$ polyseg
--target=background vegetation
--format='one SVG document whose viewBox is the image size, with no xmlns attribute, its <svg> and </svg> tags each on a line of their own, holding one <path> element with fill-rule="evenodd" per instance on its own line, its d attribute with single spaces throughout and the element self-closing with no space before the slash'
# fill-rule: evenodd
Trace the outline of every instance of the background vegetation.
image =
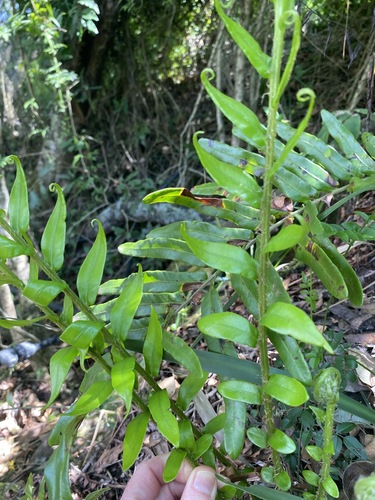
<svg viewBox="0 0 375 500">
<path fill-rule="evenodd" d="M 117 243 L 140 239 L 147 233 L 148 242 L 167 235 L 169 248 L 181 241 L 190 251 L 185 262 L 233 274 L 232 283 L 236 293 L 229 298 L 219 276 L 217 291 L 207 286 L 212 279 L 195 275 L 205 293 L 199 327 L 208 338 L 224 318 L 240 322 L 239 332 L 250 321 L 227 311 L 240 296 L 252 317 L 259 319 L 259 332 L 265 337 L 260 341 L 263 403 L 268 436 L 261 429 L 253 435 L 253 426 L 247 436 L 256 446 L 272 449 L 275 473 L 262 469 L 262 479 L 288 490 L 290 481 L 276 453 L 293 453 L 295 445 L 290 437 L 283 444 L 273 433 L 283 434 L 273 421 L 271 398 L 278 399 L 279 387 L 268 383 L 267 330 L 279 331 L 268 313 L 267 300 L 274 315 L 281 306 L 280 323 L 286 310 L 297 314 L 279 278 L 267 274 L 268 257 L 262 249 L 266 245 L 269 253 L 287 250 L 293 244 L 285 243 L 296 230 L 296 257 L 311 267 L 333 297 L 350 300 L 356 308 L 362 305 L 361 283 L 328 239 L 334 234 L 349 243 L 349 250 L 356 239 L 374 239 L 368 210 L 357 214 L 363 220 L 352 225 L 321 225 L 314 204 L 306 204 L 308 191 L 291 199 L 307 206 L 299 209 L 297 219 L 302 224 L 285 225 L 269 248 L 263 227 L 268 227 L 268 217 L 264 215 L 261 223 L 263 240 L 253 256 L 260 261 L 259 312 L 255 294 L 250 302 L 253 285 L 240 279 L 256 280 L 256 261 L 234 245 L 202 241 L 205 224 L 161 227 L 171 222 L 172 209 L 159 213 L 144 210 L 140 202 L 146 192 L 162 190 L 146 198 L 150 203 L 167 200 L 171 192 L 162 189 L 171 185 L 190 187 L 206 180 L 191 144 L 193 131 L 204 129 L 208 136 L 239 147 L 246 135 L 232 136 L 227 122 L 202 91 L 199 77 L 204 67 L 216 68 L 215 87 L 249 106 L 265 124 L 268 87 L 253 69 L 250 69 L 240 50 L 226 37 L 210 2 L 97 2 L 93 1 L 7 3 L 2 8 L 1 42 L 4 56 L 1 67 L 2 127 L 3 155 L 17 153 L 22 160 L 30 188 L 33 241 L 41 241 L 42 259 L 25 233 L 29 227 L 24 202 L 26 184 L 19 164 L 17 166 L 16 188 L 9 204 L 10 228 L 1 214 L 1 224 L 14 241 L 3 238 L 2 259 L 27 254 L 33 263 L 26 287 L 2 261 L 2 272 L 25 297 L 32 300 L 63 333 L 62 339 L 72 346 L 58 352 L 56 360 L 68 353 L 71 362 L 81 348 L 94 361 L 80 388 L 84 395 L 93 391 L 96 383 L 104 385 L 109 394 L 113 388 L 121 395 L 122 387 L 116 383 L 116 368 L 134 368 L 155 391 L 148 399 L 153 419 L 161 427 L 161 433 L 177 446 L 166 428 L 163 433 L 164 414 L 154 414 L 151 403 L 162 397 L 152 377 L 158 376 L 161 359 L 153 360 L 145 341 L 143 352 L 147 367 L 153 373 L 146 375 L 142 367 L 128 356 L 118 338 L 124 341 L 142 295 L 142 271 L 134 274 L 123 284 L 108 281 L 99 293 L 117 295 L 125 286 L 114 306 L 110 300 L 99 305 L 97 313 L 111 323 L 98 334 L 101 328 L 89 308 L 95 301 L 101 278 L 96 262 L 99 254 L 103 269 L 106 251 L 104 232 L 109 236 L 109 249 L 115 249 Z M 338 194 L 348 187 L 332 189 L 356 175 L 373 173 L 373 137 L 363 136 L 369 155 L 351 157 L 358 144 L 334 116 L 324 111 L 322 129 L 319 112 L 323 108 L 333 111 L 357 139 L 361 130 L 372 130 L 373 32 L 370 3 L 308 2 L 297 5 L 303 22 L 303 41 L 293 78 L 279 105 L 274 102 L 268 120 L 275 135 L 277 108 L 295 127 L 305 114 L 305 108 L 295 104 L 295 93 L 302 86 L 311 86 L 319 95 L 312 112 L 311 130 L 328 140 L 328 133 L 352 164 L 347 169 L 331 172 L 334 178 L 309 175 L 293 186 L 307 186 L 316 197 L 321 190 Z M 338 395 L 336 392 L 328 413 L 311 411 L 308 433 L 302 438 L 305 445 L 312 440 L 317 444 L 307 451 L 325 469 L 320 484 L 328 481 L 328 486 L 320 486 L 318 474 L 303 474 L 309 486 L 318 486 L 317 498 L 326 498 L 323 488 L 334 497 L 339 490 L 329 477 L 331 455 L 339 456 L 345 437 L 335 436 L 340 451 L 331 447 L 332 428 L 324 434 L 321 423 L 332 423 Z M 260 186 L 239 168 L 249 190 L 254 189 L 254 196 L 237 188 L 230 176 L 217 178 L 213 158 L 224 160 L 228 151 L 237 167 L 235 149 L 221 149 L 217 142 L 211 153 L 211 142 L 195 138 L 195 147 L 207 172 L 224 190 L 220 196 L 235 195 L 228 199 L 238 220 L 245 218 L 235 212 L 246 207 L 258 209 Z M 265 52 L 270 52 L 273 29 L 269 3 L 238 1 L 230 8 L 230 16 L 239 19 L 259 41 Z M 120 252 L 128 256 L 126 261 L 112 250 L 105 268 L 109 278 L 123 277 L 136 269 L 133 256 L 153 256 L 142 248 L 143 242 L 121 244 Z M 315 327 L 308 332 L 315 337 L 317 349 L 299 351 L 296 343 L 293 352 L 300 352 L 300 369 L 307 385 L 311 383 L 311 373 L 327 366 L 321 347 L 333 352 Z M 300 289 L 305 308 L 312 317 L 323 298 L 314 290 L 311 278 L 303 275 Z M 163 331 L 163 348 L 192 373 L 199 365 L 187 365 L 187 345 L 180 359 L 171 339 L 180 338 Z M 65 202 L 60 187 L 56 183 L 53 188 L 59 196 L 55 211 L 45 223 L 52 210 L 49 182 L 59 183 L 63 188 L 68 208 L 67 253 L 60 273 L 65 242 Z M 233 434 L 233 442 L 228 439 L 231 431 L 225 423 L 224 450 L 234 461 L 242 451 L 243 437 Z M 283 417 L 281 427 L 294 435 L 305 426 L 300 413 L 289 420 L 290 409 L 278 408 Z M 58 449 L 66 449 L 62 440 L 48 463 L 46 475 L 48 485 L 59 484 Z M 88 323 L 73 322 L 73 305 L 94 322 L 87 338 L 79 340 L 76 330 Z M 212 98 L 235 125 L 240 114 L 232 116 L 222 94 L 214 94 L 206 73 L 202 81 Z M 146 335 L 161 335 L 158 314 L 148 303 L 143 309 L 149 326 Z M 184 309 L 182 294 L 177 293 L 178 315 L 171 306 L 163 325 L 177 329 Z M 113 343 L 112 383 L 106 378 L 88 386 L 96 369 L 111 371 L 106 350 Z M 295 360 L 291 360 L 275 333 L 271 339 L 290 373 L 297 368 Z M 335 361 L 338 368 L 349 367 L 343 381 L 347 383 L 356 362 L 341 350 Z M 233 396 L 235 403 L 224 403 L 228 415 L 240 409 L 244 431 L 246 401 Z M 67 413 L 68 419 L 88 413 L 99 406 L 83 406 L 84 397 Z M 102 222 L 93 250 L 81 266 L 96 233 L 87 226 L 94 217 Z M 187 191 L 174 191 L 184 205 L 195 207 L 200 201 Z M 123 326 L 123 307 L 129 302 L 125 291 L 135 297 L 127 327 Z M 57 397 L 63 381 L 51 364 L 53 395 Z M 361 193 L 372 188 L 365 180 L 355 180 L 350 187 Z M 219 228 L 226 242 L 246 233 L 238 233 L 230 228 Z M 219 246 L 229 253 L 217 264 L 209 255 Z M 206 200 L 212 215 L 221 217 L 216 197 Z M 251 239 L 248 229 L 257 229 L 260 216 L 254 215 L 250 226 L 244 226 L 247 235 L 245 241 Z M 63 290 L 65 296 L 62 313 L 52 299 Z M 182 391 L 173 410 L 185 422 L 178 405 L 187 405 Z M 288 335 L 309 343 L 315 343 L 298 331 L 288 330 Z M 353 447 L 345 443 L 349 456 L 343 458 L 340 467 L 354 459 Z M 231 400 L 232 387 L 222 386 L 221 394 Z M 3 204 L 6 206 L 8 184 L 2 179 Z M 315 251 L 325 258 L 327 267 L 314 261 Z M 196 391 L 207 375 L 202 372 L 191 391 Z M 259 155 L 243 151 L 239 154 L 260 161 Z M 72 445 L 76 428 L 65 429 Z M 309 397 L 304 387 L 296 407 Z M 138 394 L 132 395 L 143 410 L 148 411 Z M 186 293 L 189 277 L 177 284 Z M 29 320 L 16 326 L 28 326 L 44 318 Z M 233 257 L 243 255 L 245 268 Z M 255 348 L 254 338 L 241 342 Z M 329 338 L 339 350 L 341 339 Z M 194 443 L 184 443 L 199 456 Z M 46 286 L 46 295 L 41 303 L 39 293 Z M 359 457 L 368 458 L 361 443 Z M 254 131 L 265 134 L 256 120 Z M 128 390 L 125 399 L 128 408 L 132 399 Z M 58 444 L 57 430 L 49 443 Z M 336 281 L 326 269 L 338 271 Z M 323 438 L 322 455 L 315 453 Z M 286 38 L 286 53 L 294 42 Z M 245 200 L 245 206 L 237 203 L 236 196 Z M 226 330 L 221 339 L 232 340 Z M 313 392 L 318 405 L 324 400 Z M 333 474 L 334 479 L 342 477 L 338 469 Z M 255 239 L 248 243 L 252 255 Z M 314 498 L 311 487 L 305 498 Z M 262 140 L 256 148 L 264 153 Z M 195 194 L 217 194 L 203 190 Z M 267 144 L 265 158 L 271 158 Z M 340 405 L 349 403 L 340 396 Z M 137 435 L 140 447 L 144 436 Z M 214 350 L 225 348 L 218 342 Z M 289 400 L 278 400 L 293 407 Z M 256 405 L 261 401 L 257 390 Z M 252 132 L 247 138 L 252 146 Z M 153 233 L 148 233 L 152 226 L 157 226 Z"/>
<path fill-rule="evenodd" d="M 140 229 L 128 205 L 130 199 L 140 198 L 152 189 L 175 185 L 191 186 L 202 178 L 191 142 L 192 132 L 199 129 L 221 140 L 230 138 L 231 131 L 203 91 L 198 77 L 204 67 L 212 67 L 217 74 L 216 84 L 218 88 L 242 101 L 263 118 L 266 88 L 259 77 L 220 26 L 211 1 L 203 0 L 120 1 L 106 0 L 2 1 L 0 33 L 1 67 L 0 110 L 1 114 L 0 147 L 3 156 L 17 152 L 25 167 L 32 189 L 31 207 L 42 225 L 51 202 L 47 190 L 50 181 L 63 185 L 71 219 L 75 220 L 74 237 L 68 239 L 72 267 L 80 260 L 79 246 L 88 237 L 83 228 L 88 218 L 100 216 L 107 207 L 112 217 L 104 229 L 117 242 L 138 237 Z M 302 43 L 292 81 L 282 101 L 282 112 L 295 123 L 303 112 L 294 103 L 295 92 L 302 86 L 311 86 L 318 96 L 311 126 L 319 131 L 319 110 L 323 108 L 333 111 L 363 108 L 366 117 L 368 96 L 368 80 L 375 40 L 371 2 L 356 0 L 347 5 L 341 1 L 305 1 L 298 4 L 303 23 Z M 257 38 L 265 51 L 269 50 L 272 22 L 269 18 L 271 10 L 268 0 L 237 0 L 230 13 Z M 121 265 L 113 255 L 112 265 L 116 271 Z"/>
</svg>

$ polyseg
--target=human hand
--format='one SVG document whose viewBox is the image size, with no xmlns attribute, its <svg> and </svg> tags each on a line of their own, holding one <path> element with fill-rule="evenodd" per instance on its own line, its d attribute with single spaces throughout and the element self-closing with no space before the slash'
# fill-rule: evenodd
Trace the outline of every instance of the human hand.
<svg viewBox="0 0 375 500">
<path fill-rule="evenodd" d="M 212 468 L 205 466 L 199 466 L 195 468 L 185 459 L 175 480 L 169 483 L 164 483 L 162 476 L 169 454 L 165 454 L 153 458 L 141 464 L 136 470 L 134 474 L 128 483 L 122 496 L 121 500 L 215 500 L 217 489 L 217 481 Z"/>
</svg>

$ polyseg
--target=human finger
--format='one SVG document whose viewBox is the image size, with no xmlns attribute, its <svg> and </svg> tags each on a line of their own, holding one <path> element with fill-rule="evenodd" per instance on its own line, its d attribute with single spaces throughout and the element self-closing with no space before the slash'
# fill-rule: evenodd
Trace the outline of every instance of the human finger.
<svg viewBox="0 0 375 500">
<path fill-rule="evenodd" d="M 128 483 L 122 496 L 121 500 L 144 500 L 145 496 L 145 492 L 147 492 L 147 498 L 152 499 L 156 498 L 162 490 L 173 498 L 181 495 L 184 486 L 193 468 L 188 461 L 184 461 L 176 478 L 172 483 L 165 484 L 163 480 L 163 473 L 169 454 L 163 454 L 146 461 L 139 465 L 136 469 L 132 477 Z"/>
<path fill-rule="evenodd" d="M 184 491 L 181 497 L 181 500 L 213 500 L 216 498 L 217 488 L 217 481 L 215 475 L 214 470 L 206 466 L 197 466 L 191 473 L 186 484 Z"/>
</svg>

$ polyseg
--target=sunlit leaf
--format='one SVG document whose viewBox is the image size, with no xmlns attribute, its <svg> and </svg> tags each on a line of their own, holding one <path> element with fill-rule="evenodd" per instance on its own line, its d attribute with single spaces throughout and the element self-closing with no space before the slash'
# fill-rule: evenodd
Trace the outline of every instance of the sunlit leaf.
<svg viewBox="0 0 375 500">
<path fill-rule="evenodd" d="M 256 328 L 247 320 L 243 317 L 235 313 L 229 312 L 223 312 L 221 313 L 215 313 L 201 318 L 198 322 L 198 328 L 206 335 L 216 338 L 228 340 L 253 347 L 256 347 L 257 338 L 258 334 Z"/>
<path fill-rule="evenodd" d="M 218 392 L 225 398 L 244 402 L 250 404 L 261 404 L 262 400 L 260 388 L 254 384 L 247 382 L 239 380 L 226 380 L 221 382 L 218 388 Z"/>
<path fill-rule="evenodd" d="M 333 353 L 332 349 L 321 333 L 317 328 L 313 322 L 305 312 L 291 304 L 281 302 L 277 302 L 270 305 L 266 313 L 260 320 L 260 324 L 282 335 L 288 335 L 303 342 L 325 348 L 328 352 Z"/>
<path fill-rule="evenodd" d="M 138 273 L 129 276 L 124 282 L 123 288 L 110 313 L 110 318 L 113 336 L 123 341 L 127 338 L 130 327 L 141 300 L 143 288 L 143 275 L 141 267 L 139 267 Z"/>
<path fill-rule="evenodd" d="M 103 323 L 97 321 L 83 320 L 79 320 L 70 324 L 64 331 L 60 337 L 63 341 L 79 349 L 86 349 L 98 334 L 103 327 Z"/>
<path fill-rule="evenodd" d="M 41 239 L 41 250 L 46 261 L 53 269 L 58 270 L 62 267 L 64 260 L 66 229 L 66 206 L 62 188 L 57 184 L 54 183 L 50 185 L 50 191 L 52 192 L 56 191 L 58 196 L 56 204 L 48 220 Z"/>
<path fill-rule="evenodd" d="M 263 391 L 277 400 L 291 406 L 298 406 L 303 404 L 309 399 L 309 395 L 304 385 L 297 380 L 287 376 L 278 374 L 272 374 L 267 383 L 263 387 Z"/>
<path fill-rule="evenodd" d="M 17 156 L 11 155 L 6 159 L 12 160 L 16 166 L 16 177 L 10 193 L 8 207 L 8 213 L 10 224 L 14 230 L 20 233 L 27 233 L 29 226 L 29 220 L 30 216 L 29 211 L 27 184 L 23 168 L 19 159 Z"/>
<path fill-rule="evenodd" d="M 94 304 L 97 296 L 98 291 L 101 281 L 106 258 L 107 249 L 106 238 L 101 222 L 97 219 L 98 231 L 95 241 L 80 268 L 77 277 L 77 287 L 78 293 L 82 301 L 89 305 Z"/>
<path fill-rule="evenodd" d="M 166 390 L 162 390 L 157 392 L 152 393 L 149 398 L 149 410 L 158 427 L 158 429 L 164 437 L 170 441 L 175 447 L 179 447 L 179 428 L 177 418 L 169 411 L 170 405 L 170 401 Z"/>
</svg>

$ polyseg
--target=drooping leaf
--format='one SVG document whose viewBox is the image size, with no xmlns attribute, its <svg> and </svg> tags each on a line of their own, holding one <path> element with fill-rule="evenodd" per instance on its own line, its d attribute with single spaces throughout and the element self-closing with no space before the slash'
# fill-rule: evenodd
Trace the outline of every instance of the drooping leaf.
<svg viewBox="0 0 375 500">
<path fill-rule="evenodd" d="M 253 232 L 250 230 L 237 227 L 227 227 L 205 222 L 195 221 L 190 222 L 186 222 L 186 227 L 190 235 L 198 239 L 205 239 L 209 238 L 210 241 L 227 242 L 230 240 L 236 240 L 249 241 L 253 236 Z M 166 225 L 168 226 L 157 227 L 147 234 L 147 238 L 171 237 L 172 238 L 177 239 L 181 238 L 181 231 L 180 233 L 181 222 L 179 221 Z"/>
<path fill-rule="evenodd" d="M 106 237 L 101 222 L 97 219 L 98 231 L 95 241 L 80 268 L 77 277 L 77 288 L 79 296 L 84 303 L 91 305 L 95 303 L 102 277 L 105 263 L 107 250 Z"/>
<path fill-rule="evenodd" d="M 58 196 L 55 206 L 48 220 L 41 239 L 41 247 L 42 253 L 46 261 L 54 270 L 58 270 L 62 267 L 64 260 L 66 229 L 66 206 L 62 188 L 57 184 L 54 183 L 50 185 L 50 191 L 52 192 L 56 191 Z"/>
<path fill-rule="evenodd" d="M 79 320 L 70 324 L 64 331 L 60 337 L 63 341 L 73 346 L 78 349 L 83 349 L 88 348 L 90 344 L 99 333 L 103 327 L 103 323 L 98 321 L 84 320 Z"/>
<path fill-rule="evenodd" d="M 25 245 L 21 243 L 14 241 L 2 234 L 0 234 L 0 258 L 3 259 L 12 258 L 21 255 L 30 255 L 30 249 Z"/>
<path fill-rule="evenodd" d="M 228 455 L 234 460 L 239 456 L 243 449 L 245 433 L 246 413 L 246 403 L 239 401 L 229 400 L 225 400 L 225 411 L 224 440 L 224 447 Z"/>
<path fill-rule="evenodd" d="M 15 327 L 23 327 L 31 325 L 35 323 L 40 323 L 47 319 L 46 315 L 41 317 L 38 317 L 27 320 L 8 318 L 4 319 L 0 319 L 0 327 L 3 328 L 7 329 L 11 329 Z"/>
<path fill-rule="evenodd" d="M 131 357 L 119 361 L 115 363 L 112 367 L 111 373 L 111 377 L 112 385 L 114 389 L 121 397 L 124 401 L 127 412 L 125 418 L 128 414 L 131 408 L 132 396 L 135 380 L 135 375 L 134 371 L 135 363 L 135 358 Z"/>
<path fill-rule="evenodd" d="M 127 338 L 130 327 L 142 297 L 143 283 L 143 275 L 141 267 L 139 267 L 138 273 L 129 276 L 125 281 L 120 295 L 117 299 L 110 313 L 110 319 L 112 327 L 112 335 L 117 338 L 123 341 Z"/>
<path fill-rule="evenodd" d="M 173 481 L 177 476 L 181 467 L 183 461 L 187 455 L 187 451 L 183 449 L 174 449 L 170 454 L 165 465 L 163 473 L 163 481 L 166 483 Z"/>
<path fill-rule="evenodd" d="M 247 207 L 246 213 L 242 212 L 238 213 L 237 209 L 239 210 L 243 205 L 235 202 L 229 203 L 230 200 L 222 197 L 208 200 L 204 197 L 197 196 L 185 188 L 166 188 L 147 195 L 143 200 L 146 203 L 150 204 L 162 202 L 175 204 L 191 208 L 205 215 L 212 217 L 218 217 L 236 224 L 240 227 L 247 229 L 255 229 L 259 224 L 259 211 L 251 207 Z M 125 247 L 126 252 L 128 247 Z M 150 242 L 147 244 L 150 246 Z"/>
<path fill-rule="evenodd" d="M 217 12 L 224 23 L 230 35 L 246 56 L 250 63 L 263 78 L 268 78 L 270 74 L 271 61 L 271 57 L 264 53 L 257 42 L 249 33 L 246 29 L 226 15 L 222 8 L 220 0 L 215 0 L 215 7 Z"/>
<path fill-rule="evenodd" d="M 214 103 L 228 119 L 232 122 L 234 126 L 239 128 L 246 137 L 257 147 L 263 147 L 265 143 L 265 137 L 266 133 L 265 129 L 261 124 L 256 114 L 240 102 L 224 94 L 214 87 L 210 82 L 214 77 L 214 72 L 210 69 L 205 69 L 201 74 L 201 80 L 208 94 Z"/>
<path fill-rule="evenodd" d="M 375 139 L 374 135 L 368 132 L 364 132 L 361 136 L 363 144 L 366 149 L 366 150 L 370 156 L 374 159 L 375 159 Z"/>
<path fill-rule="evenodd" d="M 251 206 L 258 208 L 261 194 L 261 190 L 254 178 L 244 170 L 221 161 L 212 156 L 203 149 L 198 140 L 199 131 L 193 136 L 193 143 L 202 164 L 205 169 L 215 182 L 219 186 L 226 190 L 230 193 L 237 196 L 251 204 Z"/>
<path fill-rule="evenodd" d="M 194 452 L 193 450 L 192 456 L 193 460 L 196 460 L 202 456 L 210 447 L 212 443 L 213 439 L 212 435 L 208 434 L 203 434 L 196 442 L 196 448 Z"/>
<path fill-rule="evenodd" d="M 161 434 L 173 444 L 177 449 L 179 445 L 179 428 L 177 419 L 169 410 L 170 406 L 170 402 L 167 391 L 165 389 L 160 391 L 152 393 L 149 398 L 149 409 L 152 416 L 156 423 Z"/>
<path fill-rule="evenodd" d="M 200 376 L 192 372 L 187 376 L 180 386 L 178 396 L 177 403 L 183 410 L 187 410 L 190 403 L 193 399 L 198 393 L 205 383 L 207 379 L 208 373 L 204 371 Z"/>
<path fill-rule="evenodd" d="M 124 243 L 117 248 L 121 254 L 147 258 L 171 260 L 185 263 L 196 266 L 202 266 L 202 262 L 194 255 L 193 255 L 185 241 L 168 238 L 151 238 L 153 239 L 140 240 L 136 242 L 132 242 Z"/>
<path fill-rule="evenodd" d="M 329 353 L 333 353 L 332 349 L 319 330 L 318 330 L 313 322 L 305 312 L 291 304 L 280 302 L 269 305 L 266 314 L 260 319 L 260 324 L 282 335 L 288 335 L 303 342 L 325 348 Z"/>
<path fill-rule="evenodd" d="M 29 211 L 27 184 L 23 168 L 19 159 L 17 156 L 12 155 L 7 158 L 15 163 L 16 167 L 16 177 L 11 190 L 9 198 L 8 211 L 9 220 L 10 224 L 14 230 L 20 233 L 27 233 L 29 226 L 29 220 L 30 216 Z"/>
<path fill-rule="evenodd" d="M 67 284 L 63 282 L 50 281 L 42 280 L 29 280 L 26 286 L 23 290 L 23 295 L 32 301 L 36 304 L 43 306 L 48 306 L 56 297 L 60 293 L 66 288 Z"/>
<path fill-rule="evenodd" d="M 151 312 L 149 325 L 146 336 L 143 348 L 143 354 L 145 359 L 147 371 L 153 376 L 157 376 L 159 372 L 160 366 L 162 359 L 163 350 L 162 339 L 162 329 L 157 315 L 154 308 L 151 305 Z"/>
<path fill-rule="evenodd" d="M 324 250 L 316 243 L 311 243 L 311 240 L 305 248 L 300 245 L 297 246 L 296 254 L 296 258 L 307 265 L 321 281 L 328 291 L 335 297 L 342 300 L 348 297 L 348 290 L 342 274 L 340 270 L 333 262 Z"/>
<path fill-rule="evenodd" d="M 74 359 L 78 354 L 77 348 L 71 346 L 65 347 L 67 348 L 60 349 L 53 354 L 50 360 L 51 393 L 50 397 L 47 403 L 44 408 L 49 407 L 57 397 L 59 395 L 62 385 L 64 382 Z"/>
<path fill-rule="evenodd" d="M 275 399 L 284 403 L 290 406 L 298 406 L 303 404 L 309 399 L 309 395 L 304 385 L 297 380 L 287 376 L 278 374 L 272 374 L 267 383 L 263 387 L 264 392 Z"/>
<path fill-rule="evenodd" d="M 199 360 L 195 352 L 181 339 L 177 336 L 165 331 L 163 334 L 163 349 L 167 352 L 180 364 L 189 370 L 190 374 L 184 380 L 179 389 L 178 402 L 182 408 L 186 409 L 191 401 L 199 391 L 205 382 L 208 374 L 202 370 Z"/>
<path fill-rule="evenodd" d="M 352 167 L 353 174 L 359 176 L 362 174 L 373 174 L 375 170 L 375 163 L 373 159 L 367 155 L 365 151 L 347 128 L 331 113 L 322 109 L 321 114 L 323 122 L 326 126 L 330 134 L 336 141 L 346 157 L 349 159 Z"/>
<path fill-rule="evenodd" d="M 195 441 L 191 422 L 188 420 L 180 420 L 179 423 L 179 427 L 180 439 L 179 444 L 180 448 L 191 451 L 195 449 Z"/>
<path fill-rule="evenodd" d="M 122 467 L 124 471 L 128 470 L 134 463 L 137 458 L 142 446 L 145 435 L 150 417 L 148 413 L 139 413 L 127 426 L 125 437 L 123 443 L 123 452 Z"/>
<path fill-rule="evenodd" d="M 300 381 L 305 385 L 308 386 L 312 384 L 312 376 L 309 367 L 300 347 L 294 338 L 286 335 L 280 335 L 272 331 L 268 331 L 268 336 L 284 364 L 285 368 L 290 374 L 293 377 Z"/>
<path fill-rule="evenodd" d="M 271 252 L 275 252 L 288 249 L 294 247 L 298 243 L 303 243 L 306 237 L 307 233 L 307 226 L 305 226 L 295 224 L 283 227 L 276 235 L 271 238 L 267 244 L 263 249 L 263 252 L 267 253 Z"/>
<path fill-rule="evenodd" d="M 111 380 L 101 380 L 103 381 L 94 382 L 80 397 L 75 404 L 73 409 L 71 409 L 64 413 L 64 415 L 69 416 L 74 416 L 83 415 L 88 413 L 96 409 L 107 400 L 113 391 Z"/>
<path fill-rule="evenodd" d="M 342 180 L 348 180 L 353 174 L 350 161 L 345 158 L 331 146 L 326 144 L 324 141 L 314 135 L 304 132 L 300 138 L 296 145 L 298 149 L 307 154 L 312 159 L 324 167 L 334 178 Z M 286 124 L 282 122 L 277 122 L 277 132 L 282 138 L 287 140 L 291 137 L 295 130 L 290 127 Z"/>
<path fill-rule="evenodd" d="M 185 225 L 181 224 L 181 234 L 194 254 L 203 262 L 209 266 L 227 273 L 240 274 L 251 279 L 255 279 L 257 272 L 257 263 L 244 249 L 224 243 L 217 243 L 206 241 L 203 242 L 192 237 L 188 232 Z"/>
<path fill-rule="evenodd" d="M 247 320 L 238 314 L 230 312 L 224 312 L 220 313 L 215 313 L 201 318 L 198 322 L 198 328 L 206 335 L 216 338 L 228 340 L 253 347 L 257 346 L 256 345 L 258 335 L 256 328 Z"/>
<path fill-rule="evenodd" d="M 71 500 L 72 498 L 70 487 L 69 471 L 70 455 L 70 448 L 73 442 L 74 437 L 73 430 L 69 434 L 65 433 L 62 433 L 60 442 L 54 451 L 44 467 L 44 476 L 46 480 L 50 500 Z"/>
</svg>

